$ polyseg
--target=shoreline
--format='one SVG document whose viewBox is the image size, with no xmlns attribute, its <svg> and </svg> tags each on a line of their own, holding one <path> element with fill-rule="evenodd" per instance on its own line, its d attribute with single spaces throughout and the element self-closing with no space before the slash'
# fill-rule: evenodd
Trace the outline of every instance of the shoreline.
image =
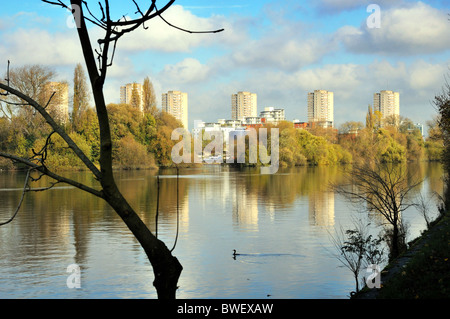
<svg viewBox="0 0 450 319">
<path fill-rule="evenodd" d="M 228 163 L 224 162 L 214 163 L 206 163 L 185 163 L 172 166 L 152 166 L 132 167 L 122 166 L 124 167 L 117 166 L 113 166 L 113 171 L 126 170 L 150 170 L 167 169 L 186 168 L 198 168 L 204 166 L 218 166 L 216 165 L 225 166 L 236 167 L 240 168 L 253 167 L 259 167 L 270 166 L 268 165 L 255 164 L 239 163 Z M 307 162 L 307 163 L 299 165 L 280 165 L 279 168 L 307 167 L 328 166 L 328 167 L 335 166 L 346 166 L 353 165 L 355 162 L 347 163 L 319 164 L 315 163 L 311 163 Z M 59 167 L 57 168 L 52 168 L 53 171 L 66 171 L 71 172 L 84 171 L 88 171 L 89 169 L 85 167 L 71 167 L 69 168 Z M 407 163 L 417 163 L 421 162 L 428 163 L 441 163 L 441 160 L 430 160 L 423 160 L 400 162 L 385 162 L 387 163 L 398 164 Z M 20 172 L 27 169 L 15 168 L 5 168 L 0 167 L 0 171 Z M 100 166 L 94 165 L 98 168 Z"/>
</svg>

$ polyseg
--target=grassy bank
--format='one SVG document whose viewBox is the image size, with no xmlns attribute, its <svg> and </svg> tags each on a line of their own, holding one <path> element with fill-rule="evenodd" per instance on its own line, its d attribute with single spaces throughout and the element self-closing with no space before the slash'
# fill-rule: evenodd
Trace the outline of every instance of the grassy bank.
<svg viewBox="0 0 450 319">
<path fill-rule="evenodd" d="M 450 214 L 447 213 L 420 237 L 413 242 L 409 250 L 396 260 L 389 264 L 381 274 L 382 281 L 382 285 L 381 289 L 375 290 L 364 289 L 355 297 L 359 299 L 368 299 L 372 298 L 381 299 L 437 299 L 450 297 Z"/>
</svg>

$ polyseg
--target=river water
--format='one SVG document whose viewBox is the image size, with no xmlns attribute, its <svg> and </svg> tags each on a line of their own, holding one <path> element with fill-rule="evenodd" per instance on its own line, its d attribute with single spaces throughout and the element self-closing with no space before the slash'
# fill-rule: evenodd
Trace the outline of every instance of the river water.
<svg viewBox="0 0 450 319">
<path fill-rule="evenodd" d="M 178 186 L 176 170 L 160 170 L 159 213 L 156 215 L 157 189 L 157 171 L 122 171 L 115 173 L 119 186 L 125 196 L 151 230 L 172 249 L 184 268 L 179 281 L 178 298 L 271 299 L 347 298 L 354 285 L 353 275 L 336 260 L 331 237 L 339 228 L 348 229 L 353 227 L 355 219 L 367 215 L 328 188 L 329 182 L 340 182 L 343 171 L 338 167 L 300 167 L 280 170 L 274 175 L 261 175 L 258 169 L 236 169 L 215 165 L 206 165 L 201 168 L 184 169 L 179 171 Z M 101 200 L 72 187 L 59 184 L 49 191 L 28 193 L 18 214 L 12 223 L 0 227 L 0 298 L 156 298 L 151 267 L 142 249 L 112 209 Z M 7 220 L 15 210 L 21 196 L 25 173 L 2 171 L 0 175 L 0 222 Z M 434 192 L 442 193 L 442 166 L 435 163 L 419 163 L 411 167 L 424 181 L 413 196 L 421 193 L 428 199 Z M 402 215 L 409 226 L 408 240 L 418 237 L 425 226 L 424 218 L 412 207 Z M 80 271 L 80 288 L 68 288 L 67 281 L 74 274 L 67 271 L 67 266 L 77 264 Z M 66 176 L 94 186 L 95 182 L 88 172 L 69 172 Z M 43 187 L 50 183 L 43 178 L 32 186 Z M 437 211 L 435 203 L 430 201 L 430 212 L 433 217 Z M 375 234 L 381 229 L 374 224 L 372 230 Z M 242 254 L 233 258 L 233 248 Z"/>
</svg>

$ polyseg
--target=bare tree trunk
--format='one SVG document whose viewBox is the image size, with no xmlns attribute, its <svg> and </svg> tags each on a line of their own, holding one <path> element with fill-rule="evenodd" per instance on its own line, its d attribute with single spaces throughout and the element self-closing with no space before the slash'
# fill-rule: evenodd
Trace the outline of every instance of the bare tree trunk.
<svg viewBox="0 0 450 319">
<path fill-rule="evenodd" d="M 391 259 L 394 259 L 399 256 L 399 234 L 398 221 L 395 217 L 393 225 L 392 244 Z"/>
<path fill-rule="evenodd" d="M 155 278 L 153 284 L 156 288 L 159 299 L 175 299 L 176 295 L 177 285 L 179 277 L 183 268 L 176 257 L 173 256 L 165 244 L 161 240 L 157 239 L 135 212 L 128 204 L 118 190 L 106 195 L 105 199 L 122 219 L 127 226 L 142 246 L 153 268 Z"/>
</svg>

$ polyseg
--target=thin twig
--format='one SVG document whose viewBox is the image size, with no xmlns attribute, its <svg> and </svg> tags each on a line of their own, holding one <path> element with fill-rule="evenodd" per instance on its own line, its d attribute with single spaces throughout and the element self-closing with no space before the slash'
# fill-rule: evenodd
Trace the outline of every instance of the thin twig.
<svg viewBox="0 0 450 319">
<path fill-rule="evenodd" d="M 176 188 L 177 206 L 177 224 L 175 241 L 173 247 L 170 251 L 171 253 L 175 248 L 177 243 L 179 231 L 179 168 L 180 167 L 176 166 L 177 172 L 177 180 L 176 184 L 177 188 Z"/>
<path fill-rule="evenodd" d="M 5 222 L 0 223 L 0 227 L 1 226 L 5 225 L 13 221 L 17 214 L 23 202 L 24 197 L 26 192 L 27 192 L 27 188 L 29 188 L 28 183 L 30 175 L 31 170 L 35 169 L 34 168 L 30 168 L 27 170 L 27 174 L 26 176 L 22 193 L 19 203 L 14 213 L 11 217 L 10 219 Z"/>
<path fill-rule="evenodd" d="M 6 81 L 8 86 L 9 86 L 10 82 L 10 60 L 8 60 L 7 67 L 7 76 L 5 80 Z M 2 93 L 1 89 L 0 92 L 0 96 L 5 96 L 9 95 L 9 92 L 6 91 L 6 93 Z"/>
<path fill-rule="evenodd" d="M 159 208 L 159 196 L 160 186 L 159 173 L 158 171 L 157 180 L 157 200 L 156 207 L 155 224 L 155 233 L 156 239 L 158 236 L 158 226 Z"/>
<path fill-rule="evenodd" d="M 50 97 L 47 103 L 44 107 L 44 109 L 46 109 L 50 103 L 53 97 L 56 93 L 55 90 Z"/>
<path fill-rule="evenodd" d="M 218 33 L 224 31 L 224 28 L 210 31 L 194 31 L 186 29 L 176 26 L 169 22 L 164 18 L 163 18 L 161 14 L 158 14 L 159 17 L 168 25 L 172 27 L 181 31 L 186 32 L 192 34 L 197 34 L 214 33 Z"/>
</svg>

